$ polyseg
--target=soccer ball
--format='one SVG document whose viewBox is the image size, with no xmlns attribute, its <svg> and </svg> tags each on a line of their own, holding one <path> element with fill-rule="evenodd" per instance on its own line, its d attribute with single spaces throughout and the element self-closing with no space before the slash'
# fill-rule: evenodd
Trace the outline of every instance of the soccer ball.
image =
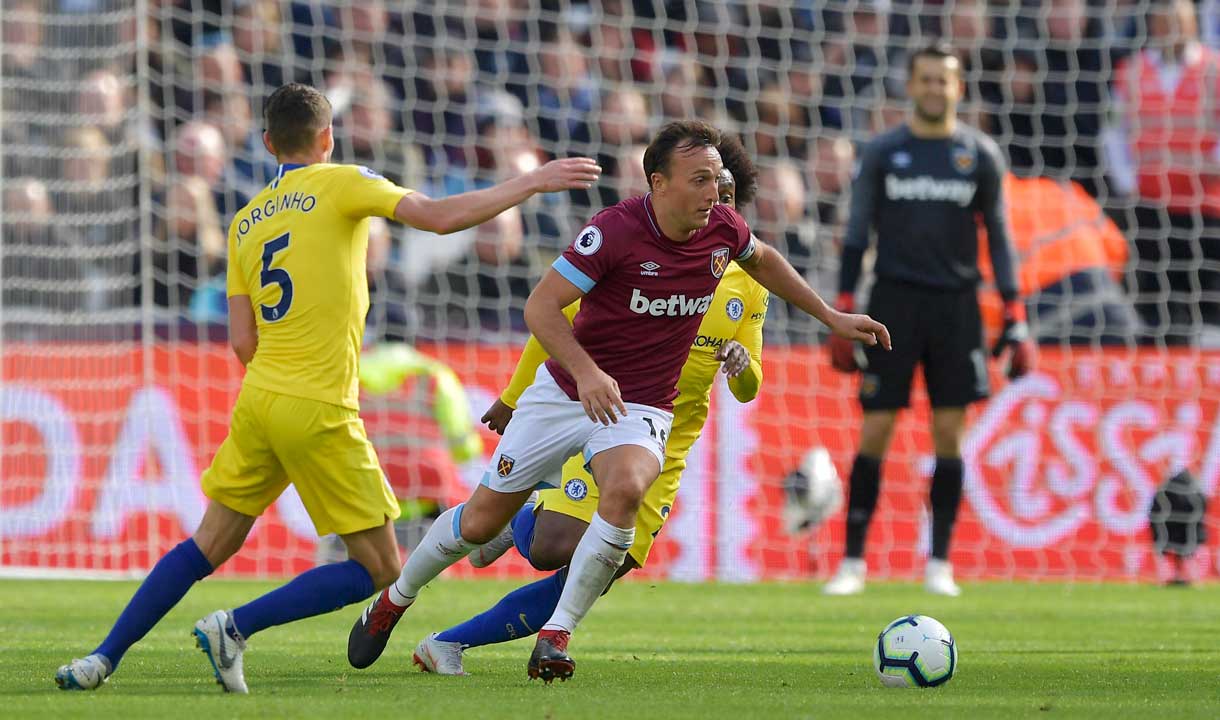
<svg viewBox="0 0 1220 720">
<path fill-rule="evenodd" d="M 878 637 L 874 649 L 874 668 L 882 684 L 888 687 L 934 687 L 946 683 L 954 674 L 957 664 L 957 651 L 954 639 L 946 627 L 931 617 L 920 615 L 909 615 L 897 619 L 888 624 Z"/>
</svg>

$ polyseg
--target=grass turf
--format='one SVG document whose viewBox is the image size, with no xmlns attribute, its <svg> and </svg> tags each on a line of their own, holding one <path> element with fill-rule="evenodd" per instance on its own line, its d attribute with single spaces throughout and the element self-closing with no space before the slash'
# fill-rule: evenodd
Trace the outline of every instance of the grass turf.
<svg viewBox="0 0 1220 720">
<path fill-rule="evenodd" d="M 351 670 L 345 660 L 346 635 L 359 606 L 259 634 L 245 656 L 251 696 L 225 696 L 213 682 L 210 668 L 188 633 L 195 619 L 218 607 L 232 607 L 270 588 L 271 584 L 210 580 L 197 588 L 127 656 L 117 674 L 95 693 L 61 692 L 52 683 L 56 666 L 95 647 L 136 585 L 131 583 L 0 581 L 0 715 L 7 717 L 221 717 L 486 718 L 503 717 L 812 718 L 901 717 L 1012 717 L 1220 718 L 1220 586 L 1179 589 L 1127 585 L 967 584 L 960 599 L 933 598 L 914 585 L 872 584 L 862 597 L 825 599 L 811 583 L 740 586 L 625 583 L 601 600 L 574 639 L 571 650 L 579 665 L 574 680 L 549 686 L 526 680 L 525 665 L 533 641 L 518 641 L 467 652 L 468 678 L 438 677 L 414 672 L 409 659 L 415 641 L 493 603 L 511 584 L 487 582 L 434 582 L 400 625 L 381 661 L 368 671 Z M 956 678 L 933 690 L 895 690 L 882 688 L 871 669 L 872 642 L 887 621 L 912 611 L 935 616 L 954 632 L 961 656 Z"/>
</svg>

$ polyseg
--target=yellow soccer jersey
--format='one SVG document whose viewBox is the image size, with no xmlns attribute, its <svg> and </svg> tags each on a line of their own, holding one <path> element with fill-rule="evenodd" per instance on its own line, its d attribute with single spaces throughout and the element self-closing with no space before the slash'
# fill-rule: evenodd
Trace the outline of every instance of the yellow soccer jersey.
<svg viewBox="0 0 1220 720">
<path fill-rule="evenodd" d="M 276 178 L 235 215 L 229 230 L 227 295 L 250 295 L 258 331 L 257 349 L 248 366 L 244 382 L 261 389 L 358 409 L 358 365 L 365 320 L 369 305 L 366 266 L 369 216 L 394 217 L 394 209 L 403 196 L 411 192 L 360 166 L 325 164 L 281 165 Z"/>
<path fill-rule="evenodd" d="M 735 340 L 746 348 L 751 357 L 750 368 L 729 382 L 730 389 L 739 401 L 748 402 L 757 395 L 762 379 L 761 355 L 762 349 L 762 329 L 767 310 L 768 292 L 735 264 L 730 264 L 717 288 L 678 380 L 679 394 L 674 403 L 674 419 L 666 449 L 667 460 L 663 473 L 684 468 L 686 456 L 699 436 L 708 414 L 712 384 L 722 364 L 715 359 L 715 352 L 728 341 Z M 527 342 L 509 385 L 500 397 L 504 403 L 515 408 L 520 395 L 532 382 L 537 369 L 547 358 L 547 353 L 532 335 Z M 579 309 L 579 301 L 563 310 L 570 322 Z"/>
</svg>

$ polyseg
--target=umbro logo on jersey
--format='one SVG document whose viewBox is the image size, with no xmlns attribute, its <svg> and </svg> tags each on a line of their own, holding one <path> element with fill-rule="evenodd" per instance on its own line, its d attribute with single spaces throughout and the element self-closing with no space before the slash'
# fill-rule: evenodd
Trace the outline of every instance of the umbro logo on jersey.
<svg viewBox="0 0 1220 720">
<path fill-rule="evenodd" d="M 906 168 L 910 166 L 912 162 L 912 158 L 909 152 L 903 151 L 899 151 L 891 154 L 891 161 L 894 167 L 899 168 Z"/>
<path fill-rule="evenodd" d="M 657 276 L 660 274 L 657 272 L 661 267 L 661 265 L 652 261 L 648 261 L 640 264 L 642 276 Z"/>
</svg>

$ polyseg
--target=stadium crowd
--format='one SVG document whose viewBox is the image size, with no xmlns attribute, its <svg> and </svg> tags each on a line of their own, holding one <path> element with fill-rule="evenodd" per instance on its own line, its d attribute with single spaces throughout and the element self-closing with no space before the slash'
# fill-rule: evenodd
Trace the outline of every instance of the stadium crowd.
<svg viewBox="0 0 1220 720">
<path fill-rule="evenodd" d="M 335 109 L 336 162 L 364 163 L 397 182 L 437 196 L 487 186 L 550 158 L 584 153 L 600 160 L 604 180 L 589 193 L 540 196 L 494 221 L 445 241 L 379 223 L 370 235 L 371 336 L 410 339 L 503 339 L 524 332 L 523 303 L 536 278 L 593 211 L 646 189 L 639 163 L 648 134 L 666 120 L 694 116 L 740 133 L 763 171 L 750 225 L 761 239 L 782 249 L 818 290 L 831 297 L 857 142 L 903 120 L 906 53 L 938 36 L 954 44 L 966 69 L 968 121 L 993 134 L 1010 159 L 1013 224 L 1032 321 L 1042 342 L 1216 344 L 1220 327 L 1220 9 L 1208 0 L 907 0 L 812 0 L 744 2 L 689 0 L 423 0 L 416 2 L 293 0 L 149 0 L 144 18 L 120 0 L 13 0 L 5 3 L 3 30 L 3 302 L 5 333 L 19 337 L 135 326 L 149 294 L 159 322 L 178 328 L 223 323 L 225 240 L 228 220 L 276 171 L 261 142 L 261 100 L 284 81 L 303 81 L 323 89 Z M 772 342 L 818 342 L 814 328 L 772 303 Z"/>
</svg>

